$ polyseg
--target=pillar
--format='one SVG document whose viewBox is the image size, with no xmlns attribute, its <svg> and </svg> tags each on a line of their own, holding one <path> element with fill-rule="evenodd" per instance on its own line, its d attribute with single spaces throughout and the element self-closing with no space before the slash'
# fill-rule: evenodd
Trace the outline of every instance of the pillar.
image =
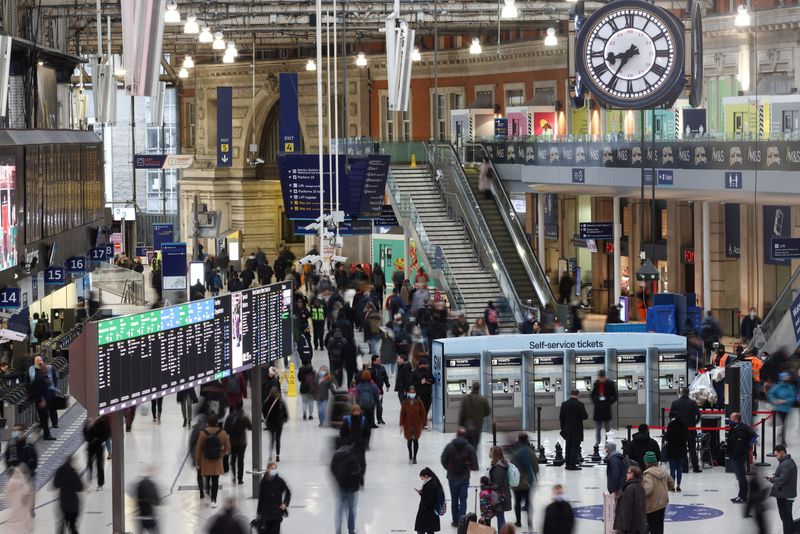
<svg viewBox="0 0 800 534">
<path fill-rule="evenodd" d="M 622 232 L 621 223 L 620 197 L 613 197 L 613 287 L 613 296 L 612 305 L 618 305 L 620 300 L 621 292 L 621 230 Z"/>
<path fill-rule="evenodd" d="M 703 300 L 702 304 L 705 311 L 711 310 L 711 238 L 710 203 L 707 201 L 703 201 L 702 206 L 702 273 L 703 281 L 702 288 Z"/>
<path fill-rule="evenodd" d="M 539 192 L 537 195 L 537 222 L 538 226 L 537 233 L 537 253 L 540 265 L 546 272 L 545 233 L 544 204 L 544 193 Z"/>
</svg>

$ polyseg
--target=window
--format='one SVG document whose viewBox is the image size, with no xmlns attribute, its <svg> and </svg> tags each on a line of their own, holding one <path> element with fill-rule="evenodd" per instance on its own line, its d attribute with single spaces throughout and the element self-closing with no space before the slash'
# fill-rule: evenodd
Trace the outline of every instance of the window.
<svg viewBox="0 0 800 534">
<path fill-rule="evenodd" d="M 431 90 L 431 115 L 436 114 L 435 121 L 431 121 L 431 138 L 435 137 L 438 131 L 439 141 L 446 141 L 452 138 L 450 115 L 452 110 L 461 109 L 465 109 L 465 95 L 464 88 L 440 88 L 438 96 L 438 109 L 434 105 L 434 94 Z M 438 129 L 434 129 L 438 124 Z"/>
<path fill-rule="evenodd" d="M 382 133 L 382 139 L 386 141 L 393 141 L 394 139 L 395 126 L 394 125 L 394 114 L 389 108 L 389 100 L 388 96 L 383 97 L 383 118 L 384 130 Z"/>
<path fill-rule="evenodd" d="M 389 110 L 389 99 L 387 93 L 382 91 L 380 94 L 381 106 L 381 120 L 382 126 L 381 137 L 383 141 L 402 141 L 406 142 L 411 141 L 412 137 L 411 128 L 411 98 L 409 97 L 408 112 L 397 112 Z"/>
<path fill-rule="evenodd" d="M 524 83 L 512 83 L 504 85 L 505 95 L 505 107 L 514 106 L 521 106 L 525 104 L 525 94 Z"/>
</svg>

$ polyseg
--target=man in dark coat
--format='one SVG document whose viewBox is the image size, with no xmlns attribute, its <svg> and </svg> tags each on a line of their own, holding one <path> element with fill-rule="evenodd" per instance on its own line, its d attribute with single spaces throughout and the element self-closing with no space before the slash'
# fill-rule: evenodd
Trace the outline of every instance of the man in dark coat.
<svg viewBox="0 0 800 534">
<path fill-rule="evenodd" d="M 452 506 L 452 526 L 457 526 L 462 517 L 467 513 L 467 501 L 468 489 L 471 471 L 478 471 L 478 461 L 475 448 L 467 441 L 465 428 L 459 428 L 457 435 L 444 449 L 440 458 L 441 465 L 446 471 L 450 490 Z"/>
<path fill-rule="evenodd" d="M 241 518 L 237 512 L 235 498 L 229 496 L 226 500 L 222 513 L 212 517 L 210 521 L 210 525 L 208 531 L 209 534 L 248 534 L 251 529 L 246 529 Z"/>
<path fill-rule="evenodd" d="M 747 316 L 745 316 L 741 323 L 740 332 L 741 337 L 745 344 L 749 342 L 752 338 L 756 327 L 760 325 L 762 322 L 761 318 L 757 316 L 755 308 L 750 308 Z"/>
<path fill-rule="evenodd" d="M 355 532 L 357 497 L 357 492 L 364 486 L 364 465 L 359 452 L 354 446 L 345 445 L 337 450 L 334 454 L 331 463 L 331 470 L 339 491 L 336 509 L 336 531 L 340 533 L 344 509 L 347 508 L 347 525 L 349 534 Z"/>
<path fill-rule="evenodd" d="M 140 532 L 159 532 L 156 518 L 155 509 L 160 503 L 159 491 L 152 479 L 156 472 L 154 467 L 150 466 L 147 472 L 136 485 L 136 497 L 139 510 Z"/>
<path fill-rule="evenodd" d="M 77 534 L 77 521 L 80 509 L 80 502 L 78 493 L 83 491 L 83 484 L 79 475 L 72 465 L 72 457 L 70 456 L 56 472 L 53 483 L 55 488 L 59 490 L 59 502 L 62 515 L 62 523 L 59 531 L 63 532 L 65 525 L 69 530 L 70 534 Z"/>
<path fill-rule="evenodd" d="M 630 458 L 637 463 L 637 466 L 644 467 L 644 457 L 647 452 L 653 452 L 660 463 L 662 461 L 659 444 L 649 435 L 649 427 L 645 423 L 638 426 L 638 431 L 632 435 L 631 443 Z"/>
<path fill-rule="evenodd" d="M 563 487 L 559 484 L 553 485 L 553 501 L 545 508 L 545 515 L 542 532 L 548 534 L 571 534 L 573 531 L 575 519 L 571 505 L 564 499 L 563 492 Z"/>
<path fill-rule="evenodd" d="M 406 393 L 412 385 L 411 377 L 412 373 L 412 366 L 410 362 L 408 362 L 408 355 L 404 353 L 398 353 L 397 358 L 397 371 L 394 391 L 398 392 L 398 397 L 401 404 L 406 398 Z"/>
<path fill-rule="evenodd" d="M 779 462 L 778 466 L 773 476 L 768 477 L 769 482 L 773 485 L 769 495 L 776 498 L 778 511 L 782 522 L 784 534 L 790 534 L 794 533 L 792 509 L 794 501 L 797 496 L 797 465 L 787 452 L 785 445 L 780 444 L 774 447 L 774 453 Z"/>
<path fill-rule="evenodd" d="M 94 463 L 96 464 L 97 472 L 97 482 L 98 490 L 102 489 L 105 480 L 104 475 L 105 458 L 104 451 L 105 442 L 110 438 L 110 428 L 105 417 L 96 418 L 88 418 L 83 429 L 84 435 L 87 442 L 88 467 L 89 479 L 91 479 L 91 475 Z"/>
<path fill-rule="evenodd" d="M 646 511 L 646 500 L 645 491 L 642 485 L 641 470 L 637 467 L 633 466 L 628 469 L 626 477 L 627 480 L 623 488 L 622 494 L 617 501 L 615 518 L 614 523 L 614 529 L 623 534 L 642 534 L 647 532 Z"/>
<path fill-rule="evenodd" d="M 746 477 L 746 472 L 753 441 L 757 435 L 750 426 L 742 422 L 741 413 L 735 412 L 730 415 L 731 426 L 728 438 L 728 447 L 729 461 L 736 476 L 739 488 L 738 496 L 730 501 L 738 504 L 746 502 L 748 495 L 748 485 Z"/>
<path fill-rule="evenodd" d="M 278 467 L 276 463 L 269 463 L 267 467 L 267 472 L 262 479 L 260 485 L 257 509 L 257 516 L 265 527 L 263 531 L 272 534 L 279 534 L 280 530 L 280 524 L 284 516 L 288 515 L 287 511 L 291 498 L 291 492 L 285 482 L 278 474 Z"/>
<path fill-rule="evenodd" d="M 560 426 L 560 435 L 565 441 L 565 459 L 566 465 L 565 469 L 570 470 L 580 470 L 581 468 L 577 466 L 579 446 L 583 439 L 583 421 L 589 418 L 584 405 L 579 399 L 580 392 L 572 389 L 570 399 L 562 403 L 559 416 Z"/>
<path fill-rule="evenodd" d="M 458 424 L 466 430 L 466 437 L 470 444 L 477 450 L 480 440 L 484 419 L 491 414 L 491 409 L 488 400 L 480 394 L 480 383 L 475 380 L 472 384 L 470 393 L 463 398 L 459 408 Z"/>
<path fill-rule="evenodd" d="M 595 421 L 596 435 L 596 444 L 601 444 L 601 430 L 604 426 L 606 433 L 610 431 L 610 425 L 612 417 L 612 405 L 617 402 L 618 398 L 617 388 L 615 383 L 606 379 L 606 374 L 604 370 L 598 371 L 598 378 L 594 383 L 591 393 L 591 397 L 594 407 L 593 420 Z"/>
<path fill-rule="evenodd" d="M 689 389 L 685 387 L 681 389 L 681 397 L 672 402 L 670 410 L 672 414 L 674 412 L 687 428 L 697 427 L 701 416 L 699 408 L 696 402 L 689 398 Z M 693 472 L 697 473 L 701 472 L 698 461 L 696 446 L 697 431 L 693 430 L 688 430 L 686 443 L 689 456 L 691 461 Z M 682 460 L 685 465 L 684 470 L 688 467 L 685 457 Z"/>
</svg>

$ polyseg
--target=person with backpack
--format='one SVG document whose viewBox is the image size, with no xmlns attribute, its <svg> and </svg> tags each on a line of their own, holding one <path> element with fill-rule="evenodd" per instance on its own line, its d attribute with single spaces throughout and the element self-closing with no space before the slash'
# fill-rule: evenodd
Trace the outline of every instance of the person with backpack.
<svg viewBox="0 0 800 534">
<path fill-rule="evenodd" d="M 607 490 L 609 494 L 613 494 L 619 496 L 625 484 L 626 478 L 627 466 L 626 461 L 621 452 L 617 450 L 617 445 L 613 442 L 606 442 L 605 447 L 606 460 Z"/>
<path fill-rule="evenodd" d="M 229 467 L 233 479 L 232 483 L 243 484 L 244 462 L 244 458 L 247 445 L 247 431 L 252 429 L 252 423 L 250 419 L 243 410 L 243 400 L 239 399 L 225 420 L 224 429 L 228 434 L 230 442 Z"/>
<path fill-rule="evenodd" d="M 83 430 L 84 436 L 87 442 L 87 453 L 88 457 L 87 466 L 90 481 L 93 466 L 96 462 L 97 472 L 97 487 L 98 491 L 102 489 L 104 485 L 104 470 L 105 460 L 104 447 L 105 443 L 110 437 L 111 431 L 107 420 L 104 416 L 97 418 L 87 418 Z"/>
<path fill-rule="evenodd" d="M 303 420 L 313 420 L 313 408 L 317 385 L 316 373 L 311 362 L 311 358 L 302 361 L 302 364 L 297 373 L 297 380 L 300 385 L 299 389 L 302 402 Z"/>
<path fill-rule="evenodd" d="M 512 446 L 510 461 L 520 472 L 519 484 L 511 488 L 514 495 L 515 526 L 521 527 L 521 513 L 523 509 L 527 512 L 527 529 L 532 532 L 533 505 L 532 493 L 535 489 L 539 471 L 539 464 L 535 449 L 530 446 L 527 432 L 520 432 L 516 443 Z"/>
<path fill-rule="evenodd" d="M 467 438 L 472 446 L 477 450 L 479 445 L 484 421 L 491 413 L 491 408 L 487 399 L 480 394 L 480 382 L 474 381 L 471 386 L 470 393 L 464 397 L 459 407 L 458 424 L 465 429 Z"/>
<path fill-rule="evenodd" d="M 363 462 L 363 457 L 354 444 L 343 444 L 334 454 L 331 461 L 330 469 L 335 480 L 339 491 L 335 515 L 335 534 L 341 534 L 341 527 L 344 509 L 348 510 L 347 524 L 348 534 L 355 534 L 356 530 L 355 526 L 357 509 L 357 493 L 364 485 L 365 466 Z"/>
<path fill-rule="evenodd" d="M 489 335 L 497 335 L 499 328 L 499 315 L 498 311 L 493 302 L 494 301 L 489 301 L 486 308 L 484 312 L 484 321 L 489 332 Z"/>
<path fill-rule="evenodd" d="M 468 489 L 471 471 L 478 471 L 478 461 L 475 449 L 466 438 L 466 432 L 465 428 L 459 428 L 456 437 L 445 447 L 440 458 L 441 464 L 446 471 L 450 490 L 452 507 L 452 521 L 451 526 L 458 527 L 463 518 L 467 513 L 467 505 Z"/>
<path fill-rule="evenodd" d="M 630 457 L 642 469 L 645 465 L 644 458 L 647 452 L 653 452 L 658 462 L 662 461 L 659 444 L 649 435 L 649 427 L 645 424 L 640 424 L 637 432 L 632 435 L 630 446 Z"/>
<path fill-rule="evenodd" d="M 262 525 L 260 532 L 267 534 L 280 534 L 280 528 L 283 518 L 288 516 L 288 509 L 291 499 L 291 492 L 285 481 L 278 473 L 278 467 L 276 463 L 268 463 L 267 470 L 260 483 L 257 510 L 257 519 Z"/>
<path fill-rule="evenodd" d="M 195 450 L 195 459 L 205 483 L 210 489 L 211 506 L 216 509 L 219 482 L 219 478 L 224 472 L 223 457 L 231 451 L 230 439 L 226 431 L 218 427 L 217 413 L 211 412 L 208 416 L 206 428 L 199 433 Z"/>
<path fill-rule="evenodd" d="M 496 508 L 497 526 L 498 531 L 502 528 L 505 523 L 505 512 L 512 510 L 512 504 L 510 487 L 512 487 L 511 480 L 512 477 L 510 473 L 513 465 L 507 462 L 500 447 L 495 446 L 490 449 L 490 458 L 489 479 L 492 485 L 495 487 L 498 494 L 499 501 Z M 513 471 L 516 472 L 517 484 L 519 479 L 519 472 L 514 466 Z"/>
<path fill-rule="evenodd" d="M 345 339 L 341 329 L 337 327 L 334 332 L 333 336 L 328 339 L 326 346 L 328 352 L 330 369 L 337 384 L 341 386 L 343 382 L 344 351 L 348 341 Z"/>
<path fill-rule="evenodd" d="M 217 269 L 213 269 L 210 281 L 210 290 L 212 297 L 218 297 L 219 293 L 223 286 L 222 277 Z"/>
<path fill-rule="evenodd" d="M 360 376 L 360 381 L 356 387 L 355 400 L 361 408 L 363 413 L 367 420 L 367 424 L 365 438 L 367 451 L 368 451 L 371 432 L 371 428 L 377 428 L 375 421 L 375 412 L 379 401 L 380 393 L 378 387 L 372 380 L 372 376 L 368 370 L 364 370 Z"/>
<path fill-rule="evenodd" d="M 426 467 L 420 471 L 419 476 L 423 486 L 415 491 L 420 495 L 420 501 L 415 521 L 415 531 L 419 534 L 427 534 L 441 531 L 440 517 L 446 513 L 446 502 L 444 492 L 441 484 L 437 476 L 430 468 Z"/>
<path fill-rule="evenodd" d="M 752 446 L 757 436 L 750 426 L 742 422 L 742 417 L 740 413 L 735 412 L 730 415 L 731 426 L 729 431 L 728 446 L 729 461 L 738 483 L 739 489 L 737 497 L 731 499 L 731 502 L 738 504 L 744 503 L 747 499 L 748 493 L 748 486 L 746 476 L 747 467 Z"/>
<path fill-rule="evenodd" d="M 34 336 L 37 340 L 39 344 L 49 339 L 52 335 L 52 329 L 50 324 L 45 313 L 42 313 L 41 317 L 37 320 L 34 330 Z"/>
<path fill-rule="evenodd" d="M 228 407 L 231 410 L 235 409 L 238 403 L 247 397 L 247 380 L 244 373 L 235 373 L 224 379 L 223 384 L 225 390 L 225 394 Z"/>
<path fill-rule="evenodd" d="M 409 462 L 413 464 L 417 464 L 417 454 L 419 447 L 419 439 L 427 420 L 427 415 L 423 403 L 416 397 L 416 393 L 413 386 L 408 389 L 406 400 L 401 404 L 400 419 L 400 425 L 407 443 Z"/>
<path fill-rule="evenodd" d="M 42 440 L 57 440 L 51 434 L 48 422 L 52 425 L 52 428 L 58 428 L 58 416 L 55 403 L 55 398 L 57 394 L 57 376 L 53 368 L 49 364 L 45 364 L 41 356 L 34 357 L 34 364 L 29 369 L 29 392 L 30 400 L 35 403 L 43 435 Z"/>
<path fill-rule="evenodd" d="M 270 433 L 271 437 L 269 457 L 271 461 L 273 450 L 275 453 L 275 461 L 280 463 L 281 437 L 284 425 L 288 419 L 288 409 L 280 394 L 278 389 L 273 387 L 267 399 L 262 406 L 262 413 L 266 426 Z"/>
</svg>

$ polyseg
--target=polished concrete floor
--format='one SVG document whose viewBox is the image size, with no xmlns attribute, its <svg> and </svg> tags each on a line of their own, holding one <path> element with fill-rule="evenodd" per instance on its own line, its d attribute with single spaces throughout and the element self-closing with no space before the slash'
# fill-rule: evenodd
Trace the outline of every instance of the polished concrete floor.
<svg viewBox="0 0 800 534">
<path fill-rule="evenodd" d="M 440 452 L 453 436 L 426 431 L 420 440 L 419 465 L 409 465 L 404 441 L 398 426 L 399 407 L 396 394 L 386 396 L 385 419 L 388 424 L 373 433 L 365 488 L 359 495 L 357 529 L 358 534 L 380 534 L 412 532 L 418 503 L 419 469 L 430 465 L 444 481 L 444 472 L 439 463 Z M 162 533 L 202 533 L 216 511 L 198 497 L 194 472 L 187 457 L 188 430 L 183 428 L 179 406 L 172 398 L 165 400 L 162 424 L 155 424 L 149 416 L 138 415 L 125 442 L 126 487 L 129 493 L 137 478 L 149 464 L 157 467 L 157 483 L 164 498 L 158 512 Z M 288 400 L 291 416 L 283 435 L 280 471 L 293 492 L 289 516 L 283 524 L 283 533 L 335 532 L 333 525 L 335 490 L 328 473 L 332 430 L 319 428 L 316 421 L 302 421 L 298 398 Z M 685 528 L 724 531 L 728 534 L 748 534 L 756 532 L 755 526 L 742 516 L 742 507 L 729 502 L 736 492 L 735 478 L 720 467 L 701 473 L 684 475 L 682 494 L 671 493 L 672 510 L 669 516 L 677 521 L 667 523 L 666 532 L 676 533 Z M 550 489 L 554 483 L 564 484 L 568 498 L 582 517 L 599 517 L 605 480 L 605 467 L 592 467 L 570 473 L 559 467 L 545 467 L 542 471 L 533 509 L 534 532 L 541 532 L 544 508 L 550 499 Z M 83 497 L 79 530 L 96 534 L 112 532 L 110 479 L 105 489 L 97 492 L 95 481 L 88 482 Z M 37 495 L 35 532 L 52 533 L 59 516 L 56 491 L 48 483 Z M 248 521 L 254 517 L 256 501 L 251 498 L 251 483 L 232 487 L 229 477 L 223 476 L 220 502 L 227 496 L 235 496 L 242 514 Z M 581 534 L 603 533 L 602 522 L 594 519 L 578 519 L 575 532 Z M 127 498 L 127 531 L 137 531 L 135 503 Z M 771 502 L 769 534 L 780 532 L 775 506 Z M 482 466 L 486 465 L 490 436 L 485 433 L 480 455 Z M 797 424 L 792 421 L 788 445 L 799 444 Z M 76 466 L 81 470 L 85 464 L 85 450 L 83 446 L 76 454 Z M 554 431 L 543 435 L 550 453 L 557 437 Z M 448 515 L 443 518 L 442 532 L 455 532 Z M 0 532 L 4 532 L 2 525 L 10 512 L 0 512 Z M 315 365 L 323 364 L 323 353 L 316 352 Z M 474 492 L 470 490 L 469 510 L 474 507 Z M 480 473 L 474 473 L 472 483 L 477 484 Z M 245 468 L 251 469 L 249 450 Z M 110 477 L 110 460 L 107 464 L 107 476 Z M 263 432 L 266 445 L 269 434 Z"/>
</svg>

